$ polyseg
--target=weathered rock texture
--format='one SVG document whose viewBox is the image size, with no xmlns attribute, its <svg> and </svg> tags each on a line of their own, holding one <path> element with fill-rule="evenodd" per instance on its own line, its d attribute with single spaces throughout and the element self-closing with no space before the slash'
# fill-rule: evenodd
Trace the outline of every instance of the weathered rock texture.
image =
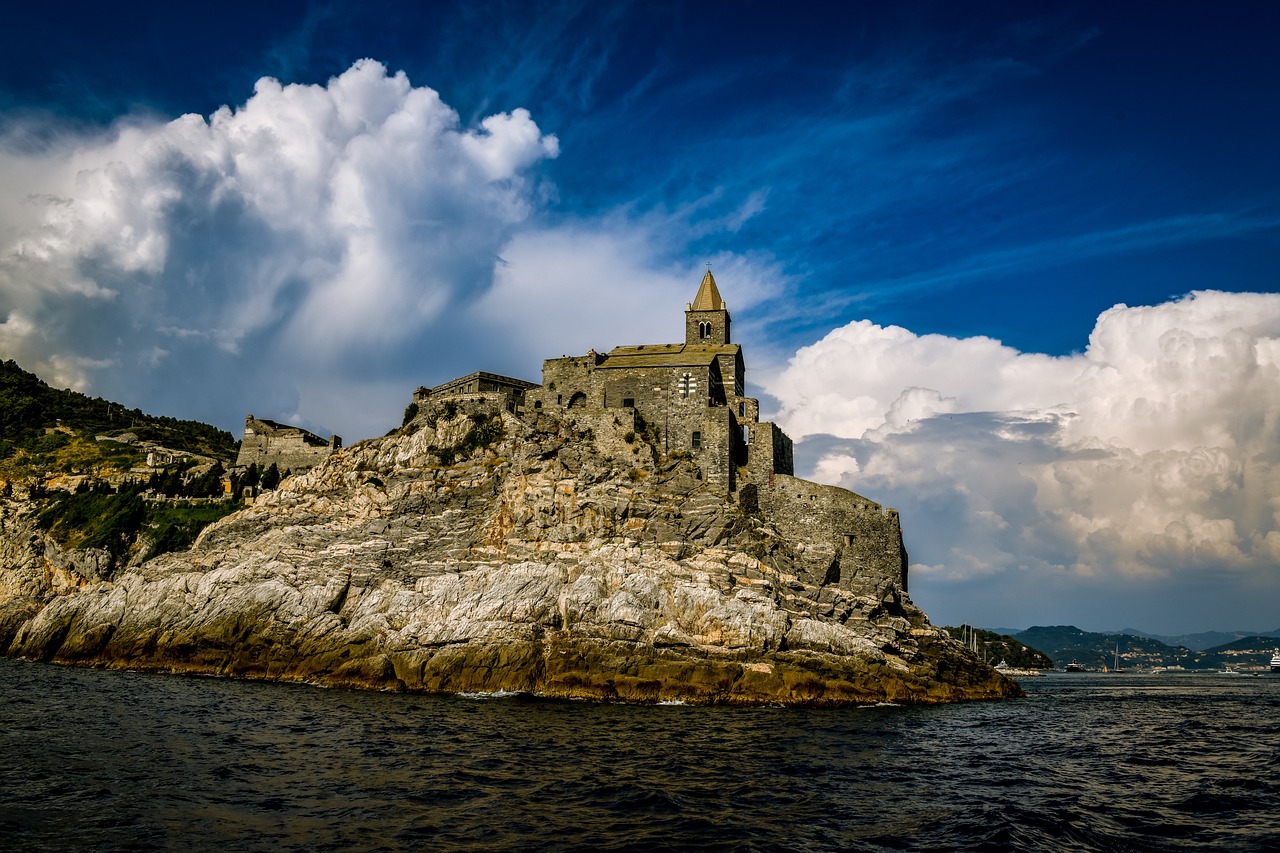
<svg viewBox="0 0 1280 853">
<path fill-rule="evenodd" d="M 949 701 L 1017 695 L 1019 689 L 929 624 L 894 577 L 829 583 L 830 548 L 816 555 L 795 537 L 804 519 L 773 523 L 763 508 L 742 506 L 704 480 L 695 461 L 625 438 L 630 425 L 546 415 L 521 419 L 493 407 L 492 418 L 502 418 L 502 436 L 475 450 L 466 437 L 483 414 L 425 412 L 405 430 L 342 450 L 205 531 L 190 552 L 162 556 L 106 579 L 94 554 L 63 554 L 33 529 L 18 505 L 8 504 L 0 533 L 0 644 L 10 655 L 69 663 L 290 680 L 369 688 L 439 691 L 527 691 L 547 696 L 654 702 L 822 704 Z"/>
</svg>

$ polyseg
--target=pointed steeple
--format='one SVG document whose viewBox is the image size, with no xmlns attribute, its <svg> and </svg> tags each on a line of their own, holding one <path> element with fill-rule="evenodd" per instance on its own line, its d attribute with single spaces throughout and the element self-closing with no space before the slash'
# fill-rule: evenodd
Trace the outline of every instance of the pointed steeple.
<svg viewBox="0 0 1280 853">
<path fill-rule="evenodd" d="M 702 280 L 694 301 L 686 305 L 686 344 L 701 344 L 726 345 L 730 343 L 730 316 L 709 268 Z"/>
<path fill-rule="evenodd" d="M 689 305 L 689 310 L 698 311 L 715 311 L 726 310 L 724 302 L 719 293 L 712 272 L 708 269 L 701 282 L 695 300 Z"/>
</svg>

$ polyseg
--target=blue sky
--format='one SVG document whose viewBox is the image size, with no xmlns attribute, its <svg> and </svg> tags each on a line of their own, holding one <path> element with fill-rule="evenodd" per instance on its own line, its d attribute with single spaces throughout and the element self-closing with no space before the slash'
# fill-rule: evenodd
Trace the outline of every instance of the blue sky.
<svg viewBox="0 0 1280 853">
<path fill-rule="evenodd" d="M 238 433 L 246 411 L 357 439 L 394 427 L 413 388 L 481 368 L 535 379 L 544 356 L 680 337 L 682 308 L 711 262 L 746 350 L 752 391 L 797 440 L 798 473 L 849 487 L 902 511 L 913 563 L 912 595 L 937 622 L 1012 626 L 1053 623 L 1169 631 L 1280 626 L 1280 460 L 1276 456 L 1280 322 L 1279 12 L 1269 3 L 1053 4 L 478 3 L 331 3 L 221 4 L 215 8 L 123 3 L 11 9 L 0 42 L 0 352 L 51 381 L 161 413 L 208 420 Z"/>
</svg>

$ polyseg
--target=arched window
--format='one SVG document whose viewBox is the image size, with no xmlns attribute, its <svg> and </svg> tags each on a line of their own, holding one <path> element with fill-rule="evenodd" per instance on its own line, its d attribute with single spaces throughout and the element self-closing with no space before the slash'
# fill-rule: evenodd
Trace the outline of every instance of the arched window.
<svg viewBox="0 0 1280 853">
<path fill-rule="evenodd" d="M 703 321 L 699 323 L 699 335 L 701 339 L 710 339 L 712 334 L 712 324 L 708 321 Z"/>
</svg>

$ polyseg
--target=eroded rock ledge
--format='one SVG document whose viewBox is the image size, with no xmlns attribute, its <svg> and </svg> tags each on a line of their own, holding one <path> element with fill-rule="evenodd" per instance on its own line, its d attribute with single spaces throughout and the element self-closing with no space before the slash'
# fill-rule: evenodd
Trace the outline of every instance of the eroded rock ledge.
<svg viewBox="0 0 1280 853">
<path fill-rule="evenodd" d="M 0 646 L 13 656 L 75 664 L 273 679 L 363 688 L 452 692 L 523 691 L 549 696 L 644 702 L 823 705 L 882 702 L 929 703 L 1016 696 L 1020 689 L 933 627 L 893 578 L 866 577 L 841 585 L 813 576 L 803 542 L 791 541 L 775 523 L 704 483 L 695 461 L 626 438 L 630 426 L 543 416 L 528 419 L 474 410 L 427 414 L 395 435 L 354 445 L 206 530 L 189 553 L 168 554 L 106 579 L 86 557 L 61 553 L 31 528 L 20 504 L 7 504 L 0 536 Z M 479 415 L 503 420 L 486 447 L 470 448 L 465 438 Z M 441 448 L 469 448 L 464 458 Z"/>
</svg>

